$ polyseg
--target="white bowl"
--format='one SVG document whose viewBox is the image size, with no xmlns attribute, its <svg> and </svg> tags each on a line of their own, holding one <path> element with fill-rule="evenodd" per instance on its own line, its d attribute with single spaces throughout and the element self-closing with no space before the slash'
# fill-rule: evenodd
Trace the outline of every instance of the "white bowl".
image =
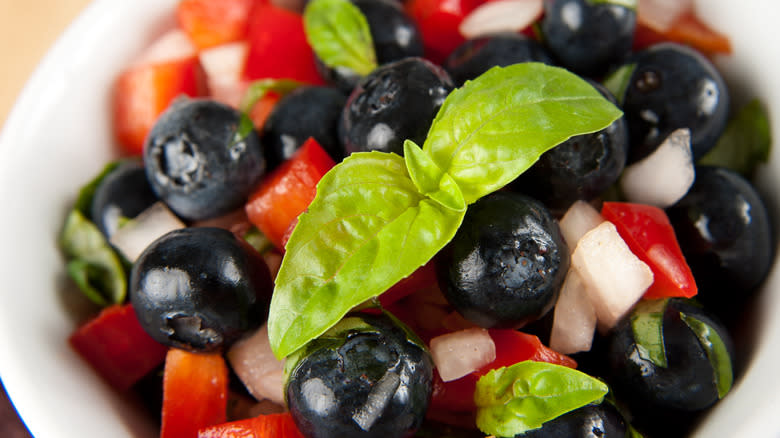
<svg viewBox="0 0 780 438">
<path fill-rule="evenodd" d="M 170 23 L 176 0 L 135 0 L 131 2 L 99 0 L 90 5 L 51 49 L 28 83 L 8 119 L 0 139 L 0 243 L 0 275 L 5 285 L 0 290 L 0 376 L 19 412 L 34 436 L 39 438 L 126 437 L 153 437 L 158 434 L 149 417 L 132 401 L 113 392 L 69 347 L 65 339 L 74 329 L 78 300 L 66 277 L 56 242 L 58 231 L 79 187 L 96 174 L 115 152 L 110 131 L 110 86 L 121 68 Z M 780 270 L 776 265 L 762 293 L 754 319 L 757 329 L 754 353 L 733 390 L 716 408 L 698 431 L 696 436 L 780 436 L 780 385 L 776 370 L 780 355 Z M 717 60 L 739 102 L 758 96 L 768 105 L 774 133 L 780 133 L 780 59 L 775 51 L 778 40 L 774 33 L 780 17 L 780 4 L 772 0 L 697 0 L 699 14 L 716 28 L 731 35 L 735 55 Z M 780 231 L 780 196 L 775 188 L 780 187 L 780 158 L 775 150 L 770 165 L 759 173 L 760 187 L 774 213 L 775 229 Z"/>
</svg>

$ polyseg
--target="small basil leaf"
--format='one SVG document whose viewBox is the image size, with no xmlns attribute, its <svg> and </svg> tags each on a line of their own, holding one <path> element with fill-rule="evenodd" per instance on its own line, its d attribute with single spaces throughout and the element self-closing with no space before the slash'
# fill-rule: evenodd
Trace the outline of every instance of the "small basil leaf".
<svg viewBox="0 0 780 438">
<path fill-rule="evenodd" d="M 60 237 L 60 244 L 68 260 L 67 271 L 88 299 L 101 306 L 121 303 L 125 300 L 127 289 L 127 279 L 121 260 L 110 246 L 102 233 L 78 210 L 74 209 L 67 218 Z"/>
<path fill-rule="evenodd" d="M 497 436 L 510 437 L 541 427 L 543 423 L 573 410 L 591 403 L 598 403 L 608 392 L 608 386 L 601 381 L 579 371 L 566 367 L 543 362 L 524 361 L 505 368 L 501 368 L 491 371 L 479 379 L 475 391 L 474 400 L 477 407 L 477 426 L 485 433 Z"/>
<path fill-rule="evenodd" d="M 443 172 L 452 176 L 469 204 L 509 183 L 534 163 L 542 153 L 573 136 L 597 131 L 606 127 L 623 114 L 587 82 L 564 69 L 537 63 L 521 63 L 505 67 L 494 67 L 473 81 L 450 93 L 433 122 L 423 148 Z"/>
<path fill-rule="evenodd" d="M 636 67 L 636 64 L 627 64 L 622 66 L 610 74 L 603 80 L 602 85 L 610 91 L 620 105 L 624 104 L 623 103 L 626 91 L 630 83 L 631 78 Z"/>
<path fill-rule="evenodd" d="M 681 312 L 680 317 L 693 332 L 697 337 L 700 343 L 704 349 L 713 369 L 713 378 L 718 391 L 719 398 L 723 398 L 730 390 L 733 382 L 733 371 L 731 359 L 727 348 L 717 331 L 704 322 L 694 317 Z"/>
<path fill-rule="evenodd" d="M 459 188 L 453 179 L 447 174 L 443 173 L 440 169 L 422 149 L 411 140 L 406 140 L 404 144 L 404 157 L 408 171 L 412 180 L 421 193 L 430 197 L 446 207 L 458 211 L 462 211 L 466 209 L 465 201 Z"/>
<path fill-rule="evenodd" d="M 269 92 L 273 92 L 281 96 L 285 95 L 297 88 L 303 85 L 303 83 L 288 79 L 261 79 L 251 83 L 244 94 L 240 107 L 241 112 L 245 113 L 249 113 L 257 102 L 263 98 Z"/>
<path fill-rule="evenodd" d="M 630 424 L 628 424 L 627 427 L 627 438 L 643 438 L 645 437 Z"/>
<path fill-rule="evenodd" d="M 648 360 L 657 366 L 665 368 L 668 366 L 664 342 L 663 329 L 663 316 L 668 300 L 662 299 L 660 300 L 649 300 L 641 301 L 637 305 L 631 317 L 631 324 L 635 343 L 640 357 L 645 360 Z"/>
<path fill-rule="evenodd" d="M 740 173 L 744 176 L 750 178 L 759 164 L 768 162 L 772 142 L 769 121 L 766 110 L 759 100 L 753 100 L 743 107 L 728 124 L 724 132 L 718 141 L 715 147 L 699 160 L 698 164 L 728 167 Z"/>
<path fill-rule="evenodd" d="M 257 228 L 253 226 L 243 236 L 244 240 L 252 246 L 256 250 L 261 254 L 267 251 L 273 247 L 273 245 L 269 239 Z"/>
<path fill-rule="evenodd" d="M 328 172 L 317 185 L 317 195 L 299 221 L 290 237 L 278 276 L 269 314 L 269 336 L 274 353 L 280 358 L 298 349 L 337 323 L 350 309 L 381 293 L 428 261 L 453 237 L 465 214 L 445 207 L 420 193 L 409 176 L 403 159 L 395 154 L 368 152 L 353 154 Z"/>
<path fill-rule="evenodd" d="M 106 165 L 102 170 L 94 179 L 83 186 L 80 190 L 74 206 L 74 209 L 80 212 L 84 217 L 89 218 L 91 214 L 90 212 L 93 198 L 96 190 L 105 177 L 118 167 L 122 163 L 118 162 L 112 162 Z"/>
<path fill-rule="evenodd" d="M 367 74 L 377 67 L 376 55 L 371 34 L 367 20 L 359 8 L 347 0 L 312 0 L 306 7 L 303 15 L 304 27 L 307 39 L 316 54 L 323 63 L 332 68 L 347 68 L 362 76 Z"/>
<path fill-rule="evenodd" d="M 604 4 L 622 6 L 628 9 L 636 11 L 638 6 L 638 0 L 587 0 L 588 3 L 592 5 Z"/>
</svg>

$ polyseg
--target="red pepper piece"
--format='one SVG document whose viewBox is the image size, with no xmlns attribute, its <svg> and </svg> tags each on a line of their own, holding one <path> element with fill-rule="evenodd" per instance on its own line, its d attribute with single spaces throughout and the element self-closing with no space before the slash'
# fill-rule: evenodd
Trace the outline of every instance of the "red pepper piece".
<svg viewBox="0 0 780 438">
<path fill-rule="evenodd" d="M 296 426 L 290 413 L 286 413 L 262 415 L 257 417 L 225 423 L 201 429 L 198 434 L 198 438 L 304 438 Z"/>
<path fill-rule="evenodd" d="M 185 32 L 196 47 L 203 49 L 243 39 L 247 36 L 249 15 L 257 0 L 182 0 L 177 4 L 176 16 L 179 27 Z"/>
</svg>

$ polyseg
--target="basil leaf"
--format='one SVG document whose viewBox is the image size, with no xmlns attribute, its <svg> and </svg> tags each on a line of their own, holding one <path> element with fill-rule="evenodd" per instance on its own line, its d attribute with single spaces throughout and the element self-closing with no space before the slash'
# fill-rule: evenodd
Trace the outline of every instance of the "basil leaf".
<svg viewBox="0 0 780 438">
<path fill-rule="evenodd" d="M 640 357 L 651 362 L 657 366 L 665 368 L 668 366 L 664 342 L 663 329 L 663 317 L 668 300 L 663 299 L 659 300 L 648 300 L 640 301 L 633 312 L 631 318 L 631 324 L 635 343 Z"/>
<path fill-rule="evenodd" d="M 289 239 L 272 298 L 268 325 L 271 347 L 278 358 L 284 357 L 323 333 L 355 306 L 378 295 L 428 261 L 453 237 L 464 217 L 466 211 L 457 211 L 444 207 L 419 192 L 406 170 L 404 159 L 394 154 L 369 152 L 353 154 L 329 171 L 317 185 L 317 195 L 306 212 L 299 217 L 299 222 Z"/>
<path fill-rule="evenodd" d="M 104 178 L 119 166 L 122 162 L 116 161 L 117 162 L 112 162 L 106 165 L 102 170 L 94 179 L 83 186 L 80 190 L 74 206 L 74 209 L 80 212 L 84 216 L 89 218 L 91 214 L 91 207 L 95 192 L 97 188 Z"/>
<path fill-rule="evenodd" d="M 367 20 L 359 8 L 347 0 L 312 0 L 306 7 L 303 14 L 304 27 L 307 39 L 316 54 L 323 63 L 332 68 L 345 68 L 364 76 L 377 67 L 376 55 L 371 34 Z"/>
<path fill-rule="evenodd" d="M 442 172 L 440 168 L 432 161 L 430 157 L 411 140 L 406 140 L 404 144 L 404 159 L 411 178 L 415 185 L 421 193 L 430 197 L 446 207 L 458 211 L 464 211 L 466 207 L 465 201 L 459 188 L 453 179 L 448 175 Z"/>
<path fill-rule="evenodd" d="M 629 87 L 631 78 L 636 67 L 636 64 L 626 64 L 611 73 L 603 80 L 602 85 L 610 91 L 620 105 L 624 104 L 623 103 L 626 91 Z"/>
<path fill-rule="evenodd" d="M 127 279 L 121 260 L 108 243 L 104 236 L 93 223 L 86 218 L 81 211 L 74 209 L 67 218 L 60 237 L 60 244 L 66 256 L 69 260 L 67 267 L 68 273 L 88 299 L 101 306 L 121 303 L 126 299 L 127 285 Z"/>
<path fill-rule="evenodd" d="M 580 407 L 602 400 L 608 391 L 607 385 L 599 380 L 571 368 L 544 362 L 524 361 L 505 368 L 501 368 L 491 371 L 479 379 L 475 391 L 474 400 L 477 407 L 477 426 L 485 433 L 497 436 L 510 437 L 541 427 L 543 423 Z"/>
<path fill-rule="evenodd" d="M 587 82 L 562 68 L 548 66 L 540 63 L 522 63 L 504 67 L 494 67 L 465 86 L 450 93 L 433 122 L 423 148 L 443 172 L 450 175 L 460 188 L 468 205 L 509 183 L 534 163 L 542 153 L 571 137 L 601 130 L 618 118 L 622 113 Z"/>
<path fill-rule="evenodd" d="M 289 79 L 261 79 L 251 83 L 244 94 L 240 107 L 241 112 L 245 113 L 249 113 L 257 102 L 263 98 L 269 92 L 273 92 L 281 96 L 285 95 L 304 84 L 300 82 Z"/>
<path fill-rule="evenodd" d="M 723 398 L 729 391 L 733 383 L 733 370 L 730 355 L 723 340 L 714 329 L 704 322 L 690 315 L 680 312 L 680 317 L 693 332 L 697 337 L 705 352 L 711 364 L 714 373 L 713 378 L 718 391 L 719 398 Z"/>
<path fill-rule="evenodd" d="M 253 226 L 243 235 L 244 240 L 252 246 L 257 252 L 262 254 L 271 249 L 273 245 L 266 235 L 262 233 L 257 227 Z"/>
<path fill-rule="evenodd" d="M 771 148 L 771 135 L 768 115 L 760 100 L 753 100 L 743 107 L 729 123 L 714 148 L 699 160 L 698 164 L 728 167 L 748 178 L 752 176 L 757 166 L 768 161 Z"/>
</svg>

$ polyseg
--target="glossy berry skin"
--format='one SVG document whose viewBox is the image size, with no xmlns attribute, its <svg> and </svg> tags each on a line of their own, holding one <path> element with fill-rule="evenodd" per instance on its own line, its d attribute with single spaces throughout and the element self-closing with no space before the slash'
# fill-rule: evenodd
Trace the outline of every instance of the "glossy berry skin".
<svg viewBox="0 0 780 438">
<path fill-rule="evenodd" d="M 494 66 L 506 66 L 517 63 L 526 62 L 540 62 L 554 66 L 554 62 L 547 50 L 538 42 L 522 34 L 514 33 L 499 33 L 494 35 L 468 40 L 456 48 L 444 62 L 443 67 L 447 70 L 457 87 L 462 86 L 465 81 L 474 79 Z"/>
<path fill-rule="evenodd" d="M 267 266 L 260 255 L 247 244 L 225 229 L 199 227 L 172 231 L 156 240 L 139 256 L 132 269 L 130 283 L 130 298 L 142 326 L 149 335 L 162 344 L 195 352 L 216 351 L 225 348 L 247 332 L 259 326 L 266 320 L 273 285 Z"/>
<path fill-rule="evenodd" d="M 311 342 L 299 359 L 287 358 L 294 363 L 286 384 L 286 400 L 291 413 L 301 433 L 308 438 L 333 437 L 355 437 L 398 438 L 411 436 L 423 421 L 432 390 L 433 363 L 429 353 L 416 342 L 409 339 L 404 329 L 393 319 L 384 314 L 349 316 L 320 338 Z"/>
<path fill-rule="evenodd" d="M 453 87 L 451 80 L 443 69 L 421 58 L 407 58 L 380 67 L 361 80 L 347 100 L 339 126 L 339 134 L 347 155 L 355 152 L 375 150 L 403 155 L 403 143 L 408 138 L 421 146 L 436 114 Z"/>
<path fill-rule="evenodd" d="M 352 0 L 352 2 L 366 18 L 372 39 L 377 62 L 379 66 L 409 57 L 423 57 L 423 52 L 422 36 L 415 22 L 406 14 L 398 1 L 394 0 Z M 318 59 L 317 66 L 322 75 L 330 82 L 347 92 L 351 91 L 361 78 L 357 73 L 348 69 L 334 69 L 327 66 Z"/>
<path fill-rule="evenodd" d="M 612 404 L 605 402 L 598 405 L 587 405 L 562 415 L 545 423 L 541 427 L 516 436 L 515 438 L 626 438 L 628 429 L 624 418 Z"/>
<path fill-rule="evenodd" d="M 91 219 L 102 233 L 109 239 L 116 232 L 123 218 L 132 219 L 156 202 L 157 198 L 149 185 L 143 165 L 139 160 L 125 160 L 103 178 L 95 190 L 90 211 Z"/>
<path fill-rule="evenodd" d="M 722 77 L 709 60 L 692 48 L 672 43 L 661 43 L 638 53 L 628 62 L 635 65 L 622 101 L 632 146 L 628 160 L 632 162 L 651 154 L 675 129 L 689 128 L 691 132 L 691 145 L 694 158 L 698 159 L 713 147 L 725 128 L 728 117 L 730 99 L 728 90 Z"/>
<path fill-rule="evenodd" d="M 589 0 L 544 0 L 544 16 L 540 23 L 544 42 L 561 65 L 574 72 L 585 76 L 592 77 L 602 74 L 612 65 L 630 53 L 636 24 L 636 12 L 624 6 L 607 2 L 593 2 Z"/>
<path fill-rule="evenodd" d="M 628 404 L 631 411 L 642 422 L 661 419 L 666 412 L 693 412 L 703 410 L 719 400 L 718 390 L 715 383 L 713 367 L 699 339 L 683 319 L 682 314 L 696 319 L 706 324 L 720 336 L 728 352 L 730 365 L 734 363 L 734 350 L 730 335 L 719 321 L 703 308 L 684 299 L 670 299 L 663 312 L 661 328 L 667 363 L 666 367 L 659 366 L 640 355 L 634 336 L 630 317 L 624 318 L 614 329 L 609 339 L 608 358 L 609 374 L 607 378 L 618 399 Z"/>
<path fill-rule="evenodd" d="M 260 141 L 249 120 L 245 118 L 236 110 L 225 105 L 207 99 L 180 99 L 161 115 L 148 136 L 144 150 L 144 162 L 149 182 L 155 193 L 179 216 L 188 220 L 203 220 L 224 214 L 242 206 L 265 171 L 265 161 Z"/>
<path fill-rule="evenodd" d="M 263 126 L 260 136 L 266 155 L 269 170 L 274 168 L 291 157 L 309 137 L 313 137 L 325 150 L 335 162 L 339 162 L 345 155 L 338 138 L 338 123 L 347 97 L 334 87 L 305 86 L 294 90 L 279 100 Z"/>
<path fill-rule="evenodd" d="M 544 153 L 537 162 L 510 184 L 512 190 L 527 194 L 537 199 L 543 200 L 546 206 L 557 213 L 563 213 L 576 199 L 589 201 L 599 196 L 615 183 L 625 167 L 629 146 L 628 132 L 624 117 L 621 117 L 606 128 L 594 133 L 575 136 Z M 615 100 L 611 93 L 599 84 L 590 83 L 615 105 Z"/>
<path fill-rule="evenodd" d="M 436 261 L 440 287 L 448 301 L 460 314 L 473 323 L 486 328 L 517 328 L 543 317 L 554 304 L 569 265 L 569 249 L 564 242 L 557 224 L 547 209 L 539 202 L 525 195 L 508 192 L 496 192 L 481 199 L 469 207 L 463 222 L 452 241 L 441 251 Z"/>
<path fill-rule="evenodd" d="M 726 168 L 703 166 L 698 166 L 694 183 L 687 194 L 677 203 L 666 210 L 677 236 L 679 244 L 696 279 L 699 290 L 698 298 L 725 319 L 730 319 L 766 278 L 774 260 L 774 238 L 768 211 L 761 198 L 753 186 L 739 174 Z"/>
</svg>

